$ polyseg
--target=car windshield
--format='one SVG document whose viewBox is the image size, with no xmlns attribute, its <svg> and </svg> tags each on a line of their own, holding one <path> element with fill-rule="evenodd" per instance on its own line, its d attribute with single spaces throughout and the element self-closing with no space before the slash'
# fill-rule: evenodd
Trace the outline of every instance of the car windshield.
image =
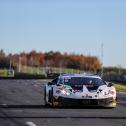
<svg viewBox="0 0 126 126">
<path fill-rule="evenodd" d="M 80 85 L 93 86 L 98 86 L 105 85 L 105 83 L 102 79 L 89 77 L 71 77 L 67 78 L 64 78 L 64 85 L 75 86 L 76 85 Z"/>
</svg>

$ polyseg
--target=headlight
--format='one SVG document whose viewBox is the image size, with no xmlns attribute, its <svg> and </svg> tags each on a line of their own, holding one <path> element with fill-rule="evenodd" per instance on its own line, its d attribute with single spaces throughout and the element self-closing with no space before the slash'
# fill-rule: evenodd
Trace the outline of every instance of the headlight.
<svg viewBox="0 0 126 126">
<path fill-rule="evenodd" d="M 105 91 L 104 90 L 103 95 L 109 95 L 110 94 L 111 95 L 115 95 L 115 91 L 111 90 L 107 91 Z"/>
<path fill-rule="evenodd" d="M 109 93 L 109 91 L 105 91 L 104 90 L 103 95 L 108 95 Z"/>
<path fill-rule="evenodd" d="M 65 90 L 60 91 L 64 94 L 69 95 L 70 95 L 70 92 L 69 92 Z"/>
<path fill-rule="evenodd" d="M 114 90 L 110 90 L 109 92 L 111 95 L 115 95 L 115 91 Z"/>
<path fill-rule="evenodd" d="M 64 89 L 60 90 L 59 89 L 55 91 L 57 92 L 55 93 L 59 94 L 70 95 L 70 91 L 69 93 L 68 91 Z"/>
<path fill-rule="evenodd" d="M 64 89 L 60 91 L 62 92 L 60 93 L 66 94 L 67 93 Z"/>
</svg>

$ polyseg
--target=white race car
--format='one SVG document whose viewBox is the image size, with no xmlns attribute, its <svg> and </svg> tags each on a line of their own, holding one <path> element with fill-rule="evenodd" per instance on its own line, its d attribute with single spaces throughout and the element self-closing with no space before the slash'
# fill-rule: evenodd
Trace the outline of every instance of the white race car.
<svg viewBox="0 0 126 126">
<path fill-rule="evenodd" d="M 107 83 L 100 78 L 100 77 L 96 75 L 86 74 L 63 74 L 53 80 L 44 86 L 44 100 L 46 105 L 50 105 L 54 107 L 61 106 L 98 106 L 109 107 L 113 108 L 116 107 L 116 91 L 112 83 Z"/>
</svg>

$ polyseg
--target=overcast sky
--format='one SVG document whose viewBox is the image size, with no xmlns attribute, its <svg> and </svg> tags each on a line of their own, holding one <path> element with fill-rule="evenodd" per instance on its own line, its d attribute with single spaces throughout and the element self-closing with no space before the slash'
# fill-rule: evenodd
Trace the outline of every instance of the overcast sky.
<svg viewBox="0 0 126 126">
<path fill-rule="evenodd" d="M 57 51 L 81 54 L 97 56 L 101 59 L 101 43 L 104 43 L 104 66 L 117 66 L 122 65 L 120 66 L 126 67 L 126 10 L 126 4 L 125 0 L 39 0 L 0 0 L 0 48 L 4 49 L 8 53 L 16 53 L 24 51 L 28 52 L 34 49 L 38 51 L 48 51 L 52 50 Z"/>
</svg>

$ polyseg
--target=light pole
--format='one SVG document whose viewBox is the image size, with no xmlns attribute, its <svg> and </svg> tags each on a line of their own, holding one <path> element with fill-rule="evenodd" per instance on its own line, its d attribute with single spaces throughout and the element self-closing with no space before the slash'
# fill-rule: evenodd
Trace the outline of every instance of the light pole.
<svg viewBox="0 0 126 126">
<path fill-rule="evenodd" d="M 18 72 L 21 72 L 21 57 L 19 55 L 19 61 L 18 68 Z"/>
<path fill-rule="evenodd" d="M 11 66 L 12 68 L 11 62 L 11 58 L 10 61 L 10 65 L 9 69 L 11 70 L 12 69 Z"/>
<path fill-rule="evenodd" d="M 104 48 L 104 44 L 102 42 L 101 47 L 101 60 L 102 64 L 101 69 L 101 77 L 103 77 L 104 68 L 103 67 L 103 60 L 104 54 L 103 50 Z"/>
</svg>

